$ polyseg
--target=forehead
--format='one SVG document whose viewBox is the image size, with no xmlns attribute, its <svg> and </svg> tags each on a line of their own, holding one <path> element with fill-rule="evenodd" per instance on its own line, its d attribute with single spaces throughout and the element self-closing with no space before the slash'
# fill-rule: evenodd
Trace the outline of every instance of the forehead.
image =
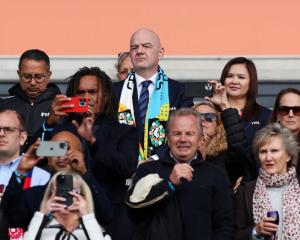
<svg viewBox="0 0 300 240">
<path fill-rule="evenodd" d="M 16 113 L 15 113 L 11 111 L 5 111 L 7 112 L 0 113 L 0 121 L 1 125 L 6 126 L 18 127 L 20 123 L 18 118 L 17 117 Z"/>
<path fill-rule="evenodd" d="M 80 79 L 78 89 L 81 90 L 98 89 L 98 84 L 97 77 L 92 75 L 87 75 L 85 76 L 84 76 Z"/>
<path fill-rule="evenodd" d="M 142 44 L 149 43 L 153 45 L 158 45 L 158 38 L 155 33 L 152 32 L 147 30 L 140 30 L 132 35 L 130 43 L 132 45 L 138 44 Z"/>
<path fill-rule="evenodd" d="M 292 93 L 287 93 L 283 95 L 280 100 L 280 105 L 291 106 L 300 106 L 300 96 L 298 94 Z"/>
<path fill-rule="evenodd" d="M 175 116 L 172 120 L 169 127 L 170 131 L 170 132 L 175 131 L 198 131 L 197 123 L 196 121 L 196 117 L 192 115 L 189 115 L 185 116 Z"/>
<path fill-rule="evenodd" d="M 247 75 L 249 74 L 248 70 L 245 64 L 244 63 L 240 63 L 238 64 L 234 64 L 230 67 L 229 72 L 232 73 L 230 72 L 235 73 L 239 73 Z"/>
<path fill-rule="evenodd" d="M 47 66 L 45 61 L 41 60 L 42 61 L 38 61 L 31 59 L 23 59 L 20 66 L 20 71 L 28 73 L 43 73 L 48 71 Z"/>
<path fill-rule="evenodd" d="M 216 113 L 215 109 L 214 109 L 210 106 L 206 105 L 202 104 L 204 105 L 200 105 L 196 107 L 196 111 L 198 111 L 200 113 Z"/>
<path fill-rule="evenodd" d="M 283 145 L 283 141 L 281 137 L 279 136 L 273 136 L 271 137 L 264 140 L 266 141 L 264 141 L 260 144 L 259 148 L 278 147 L 284 147 Z"/>
<path fill-rule="evenodd" d="M 51 140 L 54 141 L 64 141 L 68 142 L 69 145 L 71 149 L 75 149 L 79 151 L 82 151 L 81 147 L 81 143 L 79 139 L 76 136 L 69 132 L 60 132 L 53 136 Z"/>
</svg>

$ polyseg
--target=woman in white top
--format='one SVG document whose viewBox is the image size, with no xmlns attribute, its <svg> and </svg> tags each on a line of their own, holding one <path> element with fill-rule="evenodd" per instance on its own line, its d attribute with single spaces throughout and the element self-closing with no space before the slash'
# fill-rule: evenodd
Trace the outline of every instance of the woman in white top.
<svg viewBox="0 0 300 240">
<path fill-rule="evenodd" d="M 40 240 L 38 239 L 46 240 L 51 239 L 64 240 L 62 239 L 71 240 L 75 239 L 86 240 L 103 240 L 101 239 L 109 240 L 110 238 L 108 235 L 104 237 L 102 230 L 94 215 L 93 202 L 92 196 L 89 188 L 80 175 L 74 172 L 60 171 L 53 176 L 48 185 L 43 199 L 41 204 L 40 211 L 36 212 L 30 223 L 28 231 L 25 234 L 23 239 L 28 240 Z M 64 205 L 65 198 L 55 196 L 57 187 L 57 178 L 61 175 L 71 175 L 73 178 L 73 191 L 68 193 L 73 197 L 73 202 L 70 206 Z"/>
</svg>

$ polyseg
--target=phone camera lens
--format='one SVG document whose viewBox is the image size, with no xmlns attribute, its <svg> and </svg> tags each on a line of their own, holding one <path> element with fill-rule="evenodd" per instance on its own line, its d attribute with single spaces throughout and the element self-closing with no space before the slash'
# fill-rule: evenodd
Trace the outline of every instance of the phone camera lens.
<svg viewBox="0 0 300 240">
<path fill-rule="evenodd" d="M 79 106 L 86 106 L 86 99 L 79 99 Z"/>
<path fill-rule="evenodd" d="M 67 144 L 63 142 L 62 141 L 59 145 L 61 149 L 64 149 L 66 145 Z"/>
</svg>

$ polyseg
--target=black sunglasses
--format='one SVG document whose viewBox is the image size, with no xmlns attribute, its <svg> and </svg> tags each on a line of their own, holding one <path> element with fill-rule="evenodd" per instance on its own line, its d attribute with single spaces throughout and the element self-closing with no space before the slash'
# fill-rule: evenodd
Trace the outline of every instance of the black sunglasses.
<svg viewBox="0 0 300 240">
<path fill-rule="evenodd" d="M 216 118 L 216 114 L 212 113 L 200 113 L 201 119 L 207 122 L 212 122 L 216 121 L 217 117 Z"/>
<path fill-rule="evenodd" d="M 289 111 L 292 110 L 294 115 L 299 116 L 300 116 L 300 106 L 279 106 L 277 111 L 278 111 L 279 114 L 285 116 L 283 115 L 287 115 L 291 112 Z"/>
</svg>

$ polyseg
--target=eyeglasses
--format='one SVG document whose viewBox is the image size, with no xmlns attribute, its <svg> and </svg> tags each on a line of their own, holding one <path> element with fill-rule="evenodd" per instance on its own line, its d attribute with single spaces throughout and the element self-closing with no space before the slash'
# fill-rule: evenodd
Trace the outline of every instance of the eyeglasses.
<svg viewBox="0 0 300 240">
<path fill-rule="evenodd" d="M 27 82 L 25 83 L 31 82 L 32 78 L 33 79 L 37 82 L 39 83 L 44 81 L 45 79 L 48 75 L 40 74 L 21 74 L 19 75 L 22 81 Z"/>
<path fill-rule="evenodd" d="M 22 131 L 20 132 L 25 131 L 21 129 L 16 127 L 0 127 L 0 133 L 2 129 L 5 135 L 6 134 L 11 134 L 15 132 L 17 130 Z"/>
<path fill-rule="evenodd" d="M 278 111 L 279 114 L 283 116 L 287 115 L 291 112 L 289 111 L 292 110 L 294 115 L 299 116 L 300 116 L 300 106 L 279 106 L 277 111 Z"/>
<path fill-rule="evenodd" d="M 216 114 L 212 113 L 200 113 L 201 119 L 207 122 L 212 122 L 216 121 L 217 117 L 216 118 Z"/>
</svg>

